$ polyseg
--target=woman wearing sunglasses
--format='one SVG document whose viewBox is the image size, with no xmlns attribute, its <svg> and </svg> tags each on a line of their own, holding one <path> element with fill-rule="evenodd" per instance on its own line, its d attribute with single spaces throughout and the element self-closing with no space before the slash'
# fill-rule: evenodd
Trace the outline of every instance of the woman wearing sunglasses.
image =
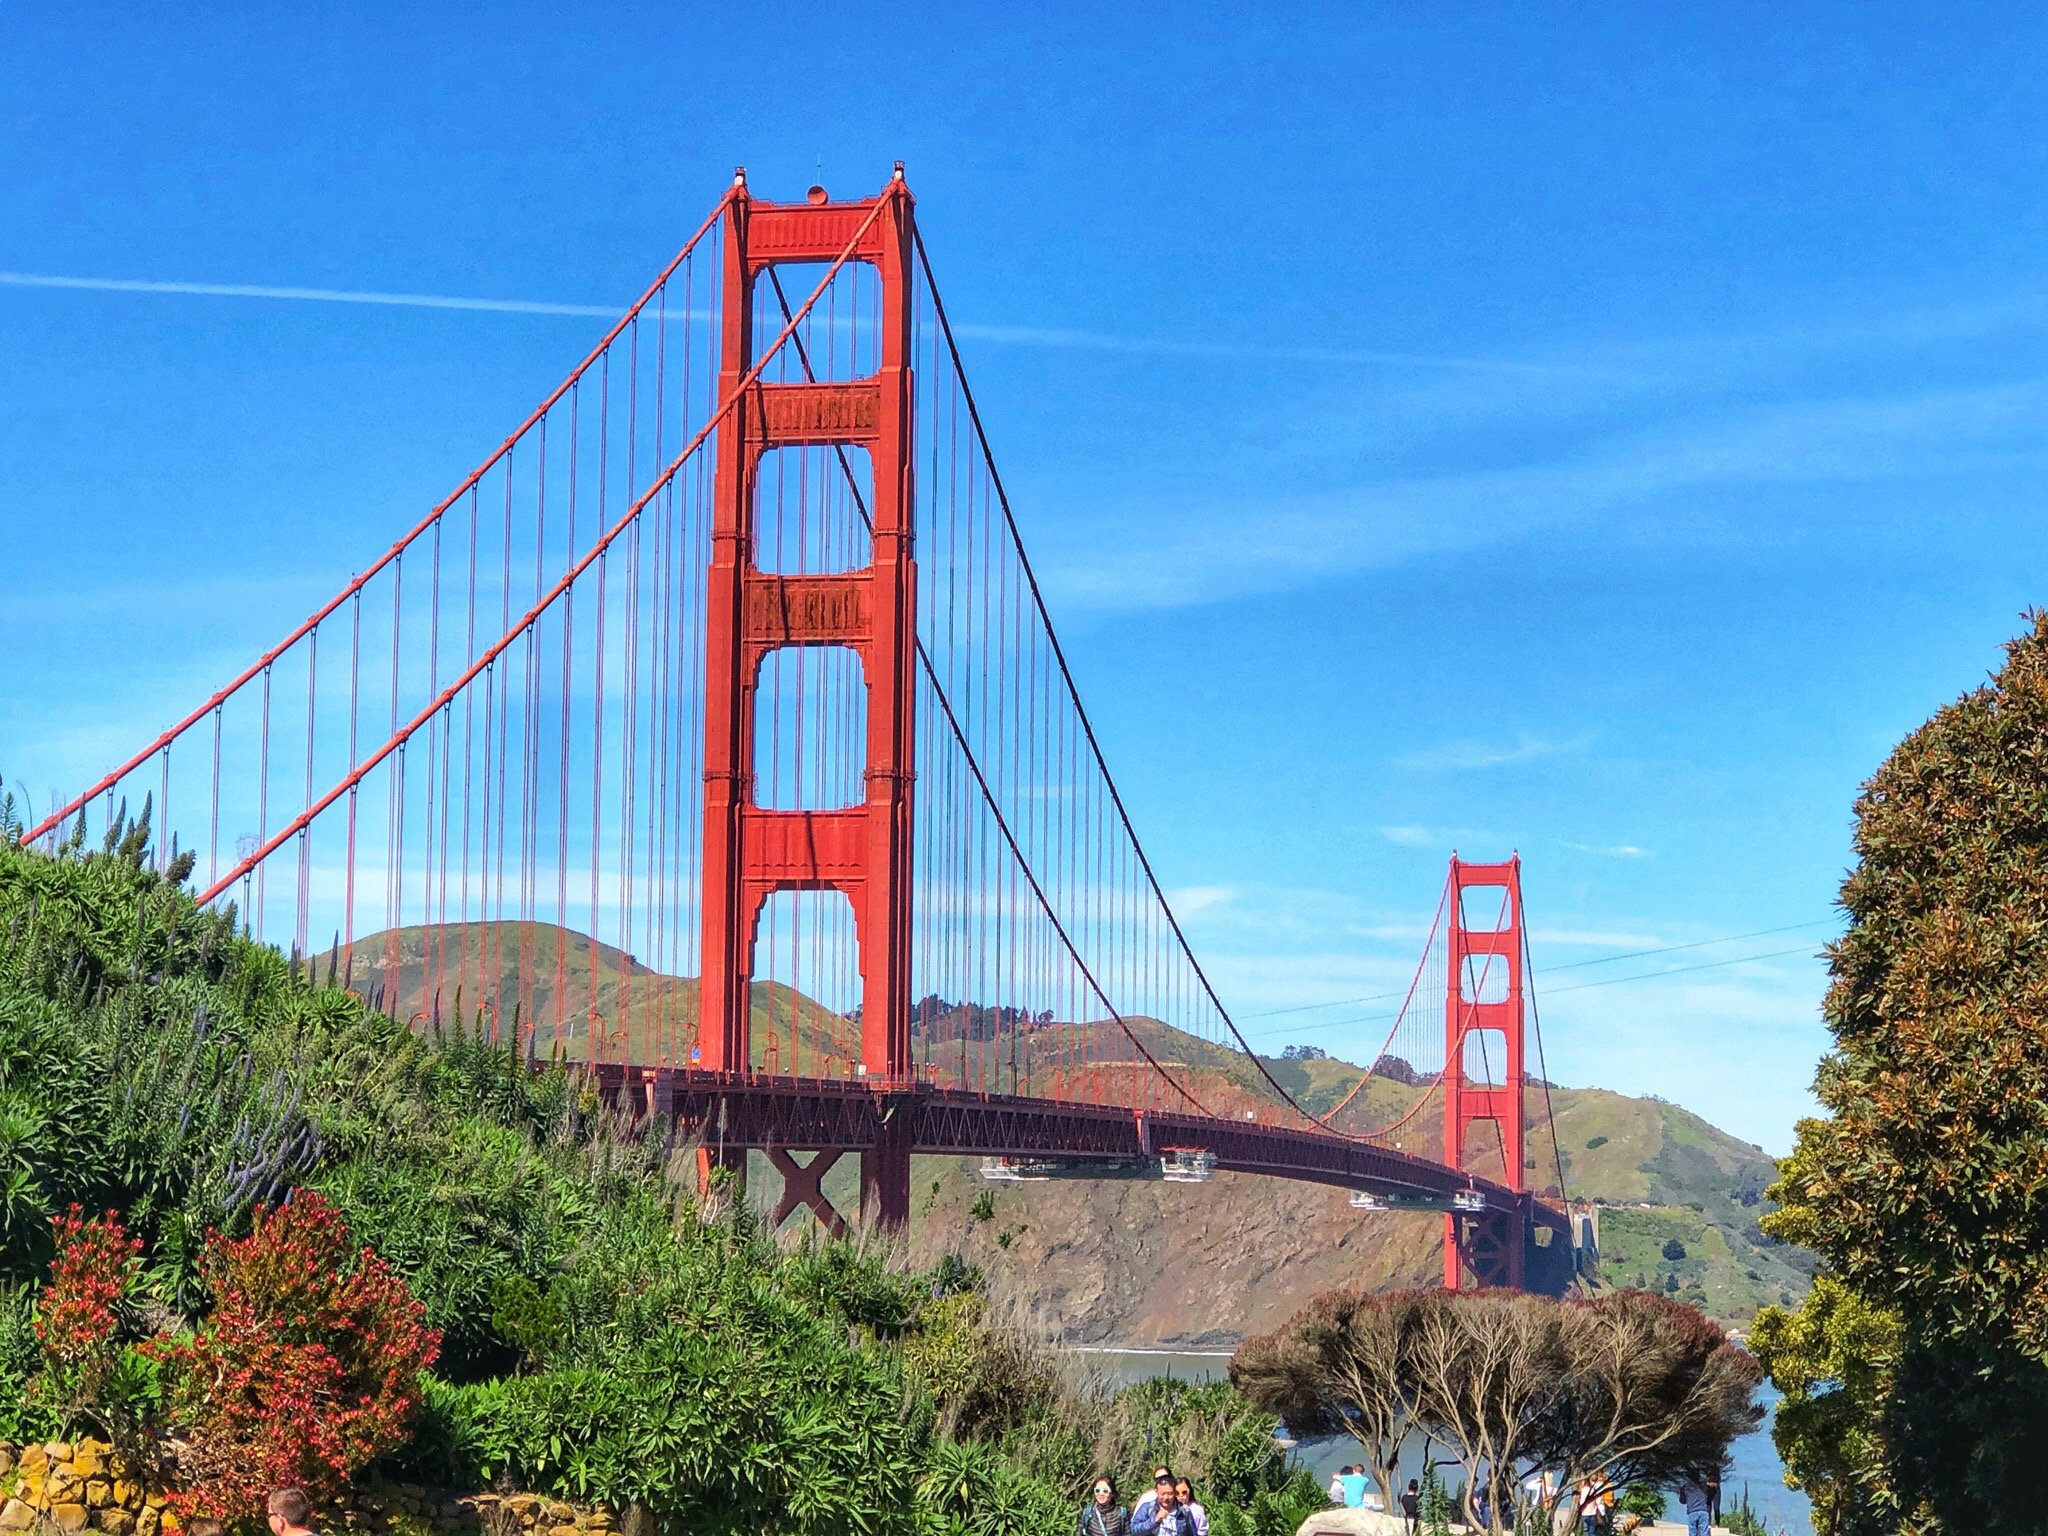
<svg viewBox="0 0 2048 1536">
<path fill-rule="evenodd" d="M 1080 1511 L 1076 1536 L 1129 1536 L 1129 1514 L 1118 1501 L 1113 1476 L 1105 1472 L 1096 1478 L 1092 1485 L 1089 1500 Z"/>
</svg>

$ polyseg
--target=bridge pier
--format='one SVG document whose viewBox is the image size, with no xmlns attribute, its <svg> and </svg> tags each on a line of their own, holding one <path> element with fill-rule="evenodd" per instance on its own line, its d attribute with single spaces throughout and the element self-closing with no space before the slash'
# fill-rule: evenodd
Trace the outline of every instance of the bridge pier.
<svg viewBox="0 0 2048 1536">
<path fill-rule="evenodd" d="M 910 1214 L 911 1117 L 907 1114 L 888 1114 L 883 1121 L 877 1143 L 861 1152 L 861 1200 L 863 1217 L 885 1229 L 898 1230 L 907 1225 Z"/>
<path fill-rule="evenodd" d="M 1445 1218 L 1445 1270 L 1448 1289 L 1525 1289 L 1526 1251 L 1530 1242 L 1531 1226 L 1525 1210 L 1490 1209 L 1482 1213 L 1447 1212 Z"/>
</svg>

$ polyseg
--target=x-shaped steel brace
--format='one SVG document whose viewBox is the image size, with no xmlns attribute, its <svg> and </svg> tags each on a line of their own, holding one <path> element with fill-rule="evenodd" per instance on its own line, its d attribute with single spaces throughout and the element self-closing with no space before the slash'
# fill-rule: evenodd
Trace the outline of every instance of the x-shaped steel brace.
<svg viewBox="0 0 2048 1536">
<path fill-rule="evenodd" d="M 770 1218 L 770 1231 L 779 1229 L 783 1222 L 800 1207 L 808 1208 L 828 1234 L 835 1238 L 845 1235 L 845 1221 L 820 1189 L 823 1176 L 841 1158 L 844 1149 L 824 1150 L 814 1153 L 809 1164 L 798 1164 L 788 1150 L 772 1146 L 765 1149 L 767 1158 L 784 1181 L 783 1193 Z"/>
</svg>

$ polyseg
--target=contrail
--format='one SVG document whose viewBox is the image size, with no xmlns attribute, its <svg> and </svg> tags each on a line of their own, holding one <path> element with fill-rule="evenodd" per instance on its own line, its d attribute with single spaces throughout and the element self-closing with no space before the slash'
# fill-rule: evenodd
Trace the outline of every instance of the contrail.
<svg viewBox="0 0 2048 1536">
<path fill-rule="evenodd" d="M 1581 371 L 1549 364 L 1354 349 L 1251 345 L 1101 333 L 1061 328 L 969 323 L 956 326 L 957 335 L 999 344 L 1222 359 L 1273 359 L 1298 362 L 1379 365 L 1542 374 Z M 628 306 L 478 298 L 445 295 L 254 284 L 82 277 L 0 270 L 0 286 L 40 289 L 239 298 L 568 317 L 617 318 Z M 671 323 L 682 317 L 672 310 Z"/>
<path fill-rule="evenodd" d="M 398 307 L 582 317 L 617 317 L 627 306 L 488 299 L 440 295 L 304 287 L 63 276 L 0 270 L 0 285 L 13 287 L 309 301 Z"/>
</svg>

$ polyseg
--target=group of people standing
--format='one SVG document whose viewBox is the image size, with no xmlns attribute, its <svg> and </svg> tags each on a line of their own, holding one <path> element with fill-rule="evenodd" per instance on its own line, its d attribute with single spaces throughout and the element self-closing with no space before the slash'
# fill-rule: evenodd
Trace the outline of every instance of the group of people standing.
<svg viewBox="0 0 2048 1536">
<path fill-rule="evenodd" d="M 1076 1536 L 1210 1536 L 1207 1511 L 1195 1497 L 1191 1482 L 1163 1465 L 1154 1469 L 1152 1485 L 1128 1511 L 1119 1501 L 1113 1474 L 1103 1473 L 1093 1483 L 1090 1498 L 1080 1511 Z"/>
<path fill-rule="evenodd" d="M 1583 1536 L 1600 1536 L 1610 1528 L 1617 1500 L 1613 1483 L 1596 1475 L 1581 1482 L 1575 1490 L 1575 1506 Z M 1331 1504 L 1384 1512 L 1384 1502 L 1363 1465 L 1344 1465 L 1332 1476 L 1327 1492 Z M 1687 1479 L 1677 1492 L 1690 1536 L 1708 1536 L 1711 1518 L 1718 1515 L 1719 1491 L 1718 1479 Z M 1522 1488 L 1526 1507 L 1550 1512 L 1558 1508 L 1559 1492 L 1554 1476 L 1545 1470 L 1530 1474 Z M 1452 1505 L 1466 1523 L 1476 1529 L 1488 1529 L 1491 1513 L 1489 1491 L 1483 1484 L 1461 1498 L 1453 1494 Z M 1419 1536 L 1421 1521 L 1421 1491 L 1417 1480 L 1411 1478 L 1396 1499 L 1410 1536 Z"/>
</svg>

